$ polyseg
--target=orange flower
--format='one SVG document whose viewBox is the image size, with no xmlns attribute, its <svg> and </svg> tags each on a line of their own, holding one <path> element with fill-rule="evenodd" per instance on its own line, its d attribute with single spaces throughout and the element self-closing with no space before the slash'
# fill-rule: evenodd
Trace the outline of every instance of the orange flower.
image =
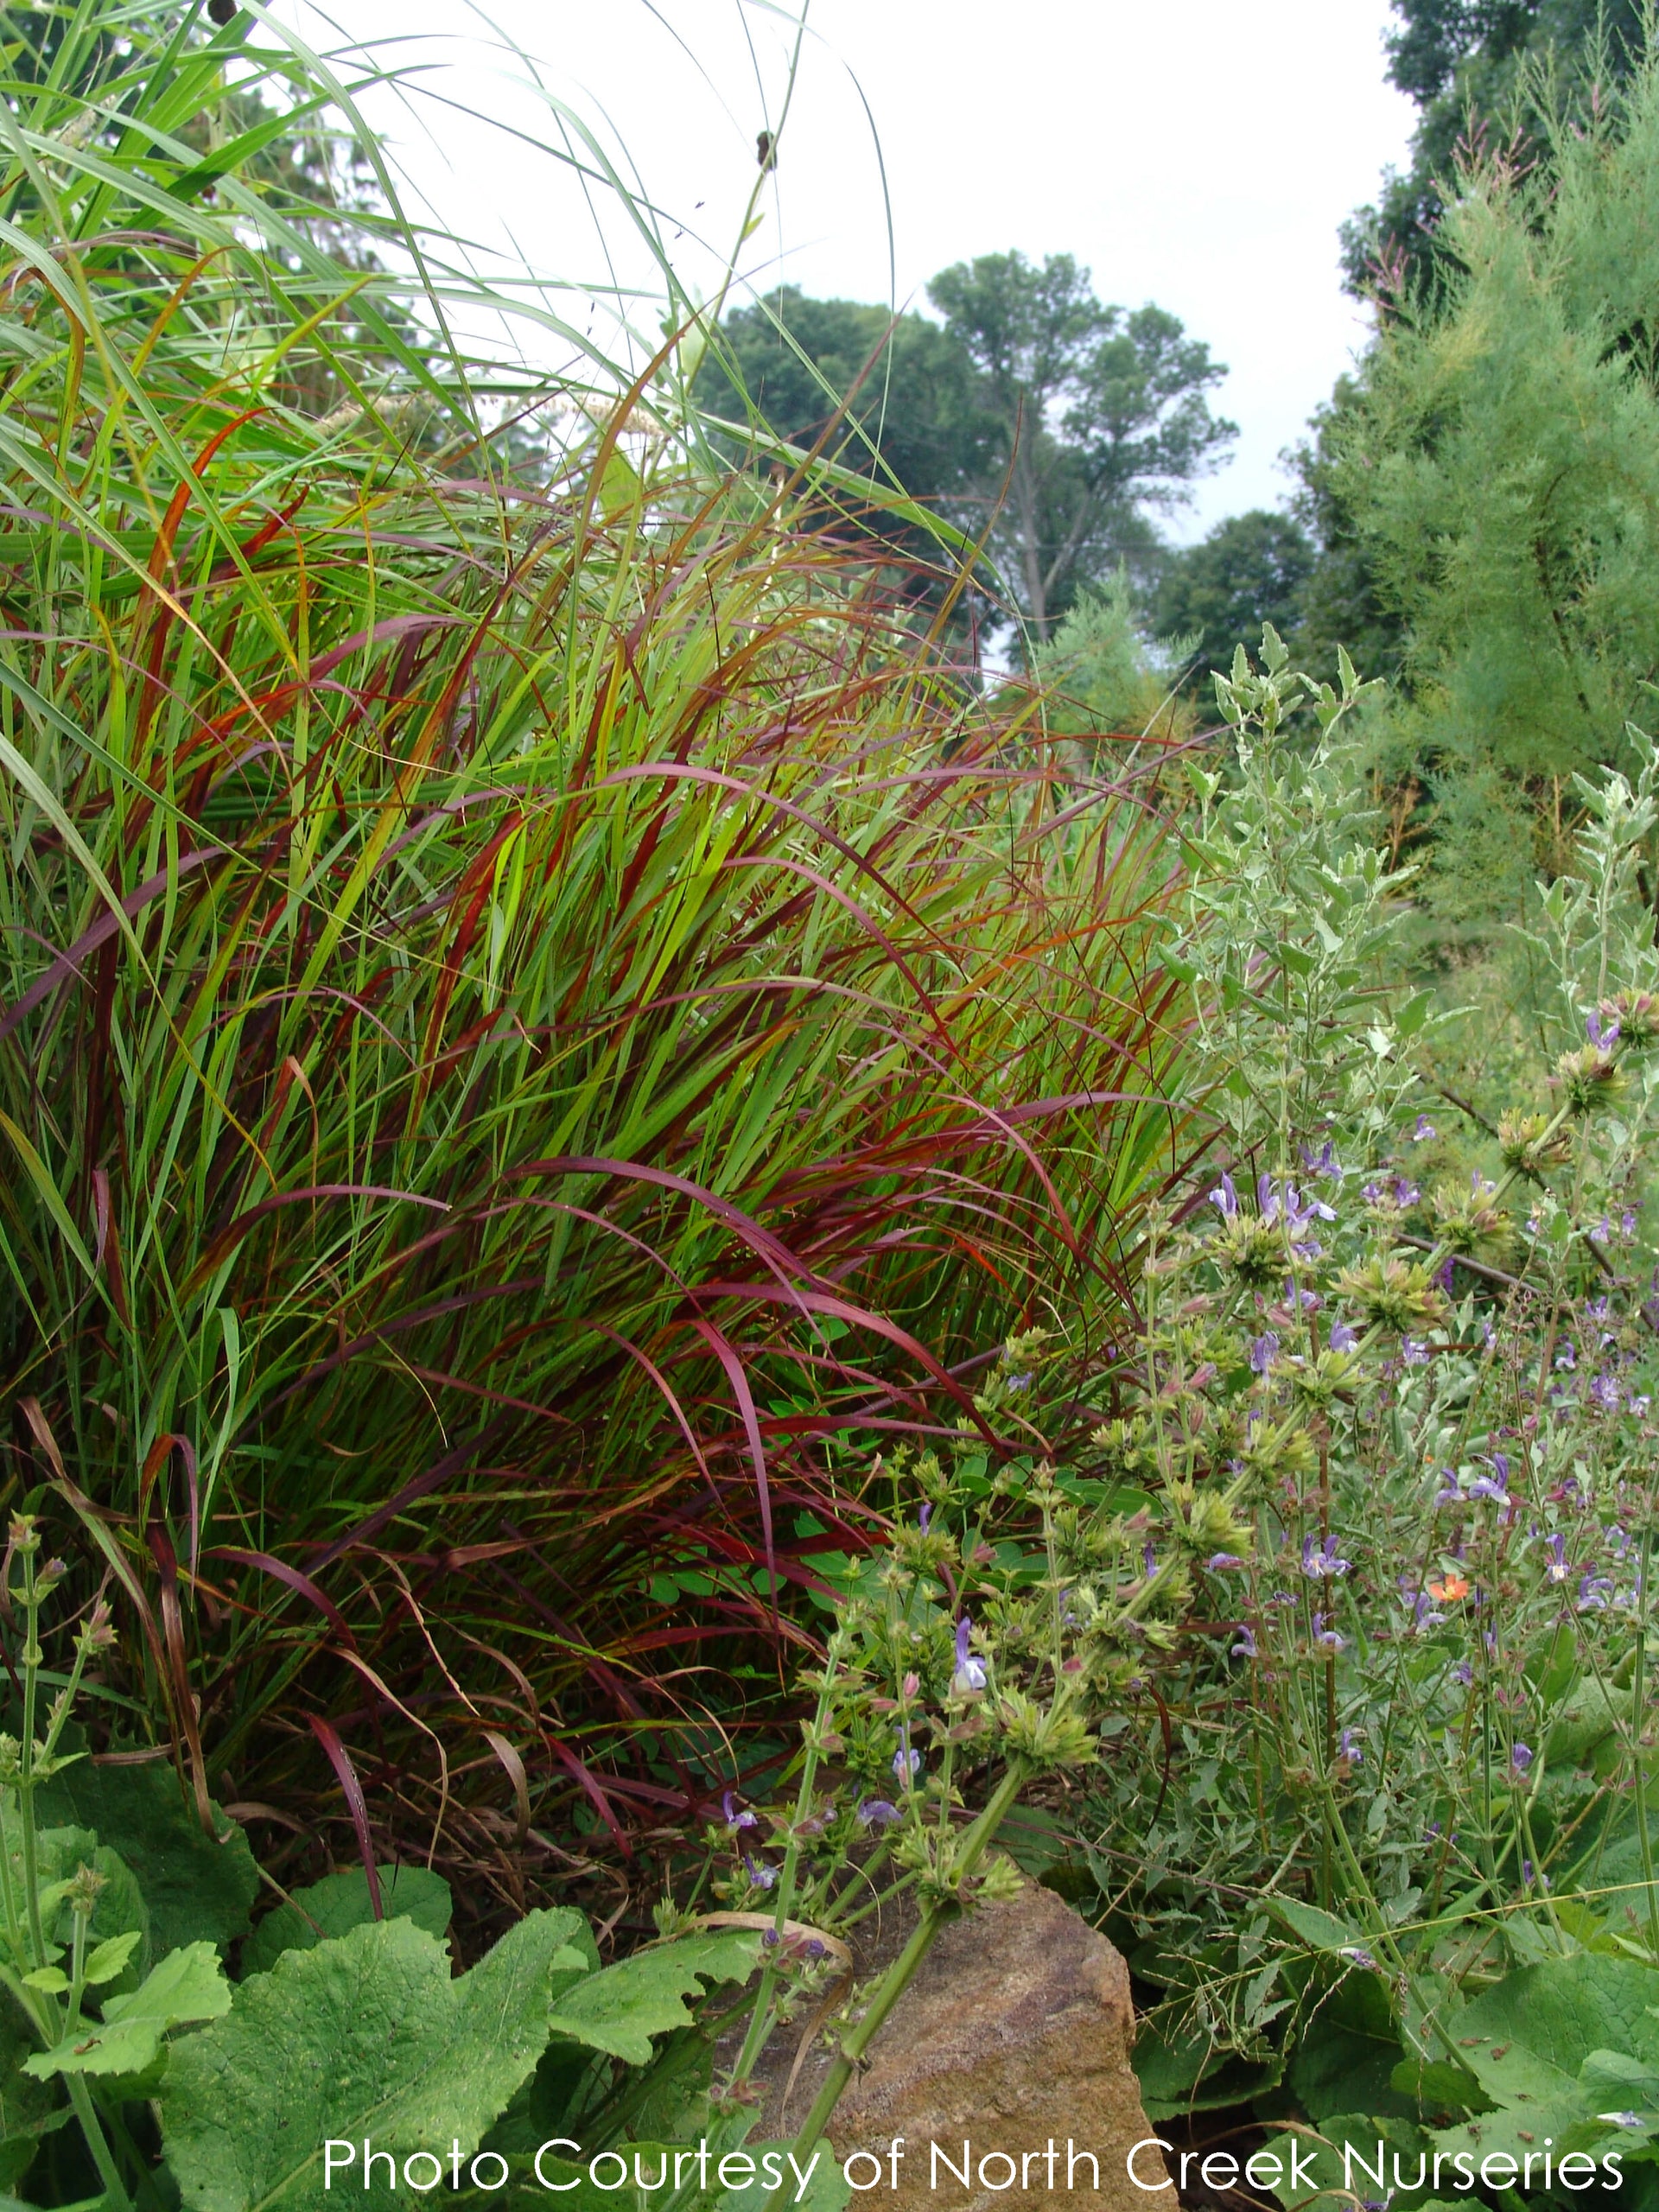
<svg viewBox="0 0 1659 2212">
<path fill-rule="evenodd" d="M 1428 1595 L 1438 1602 L 1454 1602 L 1468 1596 L 1471 1586 L 1465 1578 L 1454 1571 L 1447 1574 L 1443 1580 L 1431 1581 L 1427 1586 Z"/>
</svg>

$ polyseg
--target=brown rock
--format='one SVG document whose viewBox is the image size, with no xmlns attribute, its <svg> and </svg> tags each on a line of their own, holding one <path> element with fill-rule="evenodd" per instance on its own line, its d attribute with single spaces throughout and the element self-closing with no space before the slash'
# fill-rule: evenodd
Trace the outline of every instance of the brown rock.
<svg viewBox="0 0 1659 2212">
<path fill-rule="evenodd" d="M 1014 1899 L 988 1905 L 944 1930 L 873 2044 L 863 2075 L 849 2087 L 829 2128 L 839 2159 L 863 2150 L 881 2161 L 880 2183 L 853 2200 L 880 2212 L 988 2212 L 1000 2205 L 1029 2212 L 1175 2212 L 1175 2193 L 1135 2187 L 1126 2169 L 1130 2148 L 1151 2137 L 1129 2061 L 1134 2021 L 1126 1966 L 1116 1948 L 1050 1891 L 1028 1884 Z M 803 2065 L 786 2116 L 769 2112 L 765 2133 L 784 2134 L 803 2117 L 825 2061 Z M 1160 2152 L 1141 2150 L 1135 2170 L 1143 2183 L 1166 2179 Z M 890 2145 L 903 2139 L 896 2190 L 891 2185 Z M 869 2178 L 875 2169 L 861 2161 L 853 2176 Z"/>
</svg>

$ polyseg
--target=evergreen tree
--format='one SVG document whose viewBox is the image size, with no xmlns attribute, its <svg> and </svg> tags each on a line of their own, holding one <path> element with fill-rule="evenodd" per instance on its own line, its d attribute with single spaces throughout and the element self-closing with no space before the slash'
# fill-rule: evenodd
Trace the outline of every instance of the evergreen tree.
<svg viewBox="0 0 1659 2212">
<path fill-rule="evenodd" d="M 1439 230 L 1441 277 L 1433 293 L 1403 297 L 1384 326 L 1355 386 L 1323 426 L 1318 480 L 1342 515 L 1382 605 L 1405 625 L 1407 698 L 1392 727 L 1410 745 L 1413 773 L 1436 808 L 1443 863 L 1466 842 L 1456 825 L 1483 823 L 1513 872 L 1551 866 L 1576 773 L 1628 758 L 1627 721 L 1652 721 L 1659 657 L 1659 66 L 1646 59 L 1582 121 L 1570 104 L 1550 116 L 1541 71 L 1523 80 L 1539 124 L 1535 156 L 1524 166 L 1488 149 L 1465 163 Z"/>
<path fill-rule="evenodd" d="M 1361 209 L 1343 227 L 1343 257 L 1347 289 L 1370 297 L 1381 282 L 1390 289 L 1433 282 L 1433 242 L 1441 217 L 1446 182 L 1457 174 L 1459 146 L 1525 149 L 1551 129 L 1551 110 L 1537 104 L 1538 62 L 1548 60 L 1556 82 L 1586 113 L 1599 101 L 1600 84 L 1625 73 L 1641 51 L 1644 0 L 1391 0 L 1401 26 L 1389 35 L 1389 78 L 1415 103 L 1421 113 L 1407 169 L 1386 174 L 1377 204 Z"/>
<path fill-rule="evenodd" d="M 1331 399 L 1315 411 L 1308 436 L 1288 458 L 1300 482 L 1293 509 L 1315 550 L 1300 594 L 1294 635 L 1300 664 L 1324 671 L 1333 665 L 1338 646 L 1345 648 L 1366 677 L 1393 680 L 1400 672 L 1405 649 L 1405 625 L 1397 607 L 1381 595 L 1370 545 L 1357 526 L 1339 461 L 1351 415 L 1361 402 L 1365 371 L 1338 378 Z"/>
</svg>

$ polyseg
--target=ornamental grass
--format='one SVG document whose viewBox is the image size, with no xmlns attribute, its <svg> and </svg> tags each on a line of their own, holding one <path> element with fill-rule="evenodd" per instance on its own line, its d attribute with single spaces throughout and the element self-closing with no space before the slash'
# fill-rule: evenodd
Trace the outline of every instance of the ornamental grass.
<svg viewBox="0 0 1659 2212">
<path fill-rule="evenodd" d="M 1172 867 L 1135 778 L 1087 788 L 1054 769 L 1033 711 L 994 720 L 934 639 L 915 634 L 810 456 L 768 477 L 711 471 L 697 423 L 672 411 L 673 344 L 640 376 L 549 385 L 454 338 L 472 311 L 500 308 L 450 242 L 408 224 L 344 79 L 246 16 L 207 37 L 194 10 L 159 30 L 84 2 L 11 49 L 0 151 L 0 1149 L 8 1490 L 67 1504 L 124 1630 L 92 1694 L 108 1746 L 171 1758 L 205 1821 L 214 1797 L 289 1835 L 327 1822 L 341 1851 L 419 1848 L 522 1903 L 526 1878 L 587 1866 L 701 1808 L 734 1741 L 764 1757 L 788 1646 L 809 1640 L 814 1547 L 857 1549 L 880 1520 L 860 1472 L 892 1441 L 972 1421 L 976 1366 L 1058 1300 L 1098 1332 L 1131 1294 L 1141 1205 L 1184 1158 L 1154 931 Z M 341 130 L 380 181 L 370 213 L 340 207 Z"/>
</svg>

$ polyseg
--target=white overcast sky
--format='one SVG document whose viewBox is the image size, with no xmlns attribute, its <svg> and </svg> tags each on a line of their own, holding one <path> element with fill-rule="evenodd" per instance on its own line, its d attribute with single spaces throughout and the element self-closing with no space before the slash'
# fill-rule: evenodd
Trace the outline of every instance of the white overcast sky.
<svg viewBox="0 0 1659 2212">
<path fill-rule="evenodd" d="M 921 306 L 926 279 L 951 261 L 1006 249 L 1076 254 L 1107 301 L 1168 307 L 1230 367 L 1217 404 L 1242 426 L 1236 454 L 1174 527 L 1185 537 L 1226 513 L 1279 500 L 1287 487 L 1277 461 L 1364 338 L 1364 320 L 1338 286 L 1337 225 L 1405 155 L 1414 111 L 1383 79 L 1386 0 L 810 0 L 800 67 L 761 226 L 741 252 L 741 281 L 762 287 L 781 276 L 816 294 Z M 755 176 L 754 133 L 778 119 L 800 0 L 493 0 L 489 21 L 464 0 L 328 0 L 333 22 L 412 72 L 409 99 L 371 108 L 416 191 L 444 221 L 573 291 L 556 296 L 560 312 L 601 327 L 607 266 L 627 282 L 649 283 L 650 264 L 620 213 L 546 151 L 555 99 L 588 121 L 666 214 L 677 269 L 700 297 L 715 292 Z M 342 42 L 311 0 L 281 0 L 283 14 L 336 56 Z M 540 65 L 540 95 L 503 39 Z"/>
</svg>

